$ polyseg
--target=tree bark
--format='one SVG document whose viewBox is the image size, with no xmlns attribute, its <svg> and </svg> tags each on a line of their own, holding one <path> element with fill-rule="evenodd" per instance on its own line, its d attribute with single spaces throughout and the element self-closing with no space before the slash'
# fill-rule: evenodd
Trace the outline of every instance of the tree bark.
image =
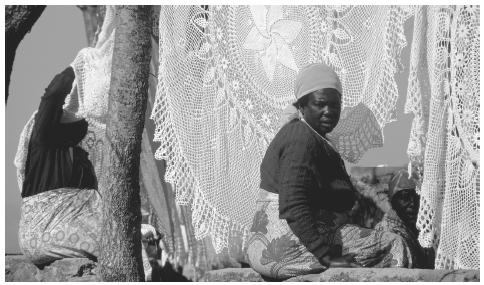
<svg viewBox="0 0 484 285">
<path fill-rule="evenodd" d="M 107 121 L 106 137 L 108 142 L 104 151 L 106 157 L 100 182 L 100 188 L 104 203 L 103 212 L 103 232 L 101 240 L 100 273 L 103 281 L 144 281 L 144 275 L 141 256 L 141 238 L 140 225 L 141 221 L 139 183 L 139 173 L 141 142 L 147 102 L 149 69 L 151 48 L 152 16 L 152 6 L 117 6 L 116 11 L 117 16 L 108 109 L 109 117 Z"/>
<path fill-rule="evenodd" d="M 24 37 L 31 29 L 44 10 L 46 6 L 22 5 L 7 5 L 5 8 L 5 39 L 6 43 L 5 58 L 6 71 L 5 76 L 5 103 L 7 103 L 9 92 L 10 77 L 17 48 L 19 44 Z"/>
</svg>

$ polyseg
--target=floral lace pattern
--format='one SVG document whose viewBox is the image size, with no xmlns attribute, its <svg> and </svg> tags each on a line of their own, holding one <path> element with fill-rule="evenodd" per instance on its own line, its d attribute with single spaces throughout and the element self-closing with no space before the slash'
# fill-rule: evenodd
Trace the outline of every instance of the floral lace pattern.
<svg viewBox="0 0 484 285">
<path fill-rule="evenodd" d="M 302 27 L 302 23 L 297 21 L 289 20 L 283 18 L 283 8 L 280 6 L 271 6 L 267 8 L 263 6 L 250 6 L 251 14 L 254 24 L 246 38 L 242 48 L 258 51 L 264 70 L 269 81 L 273 80 L 274 73 L 277 62 L 295 71 L 299 71 L 289 45 L 293 42 L 300 32 Z"/>
<path fill-rule="evenodd" d="M 411 16 L 412 8 L 401 6 L 209 6 L 206 10 L 199 6 L 165 6 L 161 8 L 160 25 L 160 61 L 157 94 L 151 116 L 156 125 L 155 140 L 161 143 L 154 157 L 167 161 L 166 181 L 175 186 L 177 203 L 192 206 L 195 235 L 200 239 L 209 234 L 218 252 L 228 245 L 227 235 L 233 229 L 247 232 L 255 211 L 260 163 L 269 143 L 279 128 L 279 120 L 283 109 L 294 100 L 293 90 L 295 77 L 299 68 L 314 62 L 325 62 L 333 67 L 341 78 L 344 92 L 343 105 L 347 108 L 342 117 L 339 129 L 335 129 L 333 138 L 342 156 L 356 162 L 368 148 L 382 146 L 382 127 L 393 119 L 393 112 L 398 95 L 394 75 L 397 70 L 400 53 L 406 42 L 403 32 L 403 23 Z"/>
<path fill-rule="evenodd" d="M 410 65 L 409 88 L 406 105 L 406 111 L 415 113 L 408 149 L 409 157 L 413 167 L 422 177 L 419 189 L 421 198 L 417 225 L 420 231 L 419 241 L 423 247 L 434 247 L 436 254 L 435 269 L 479 268 L 480 209 L 480 184 L 479 180 L 480 166 L 479 152 L 480 148 L 479 105 L 480 91 L 480 70 L 478 66 L 480 61 L 479 6 L 419 6 L 416 13 Z"/>
</svg>

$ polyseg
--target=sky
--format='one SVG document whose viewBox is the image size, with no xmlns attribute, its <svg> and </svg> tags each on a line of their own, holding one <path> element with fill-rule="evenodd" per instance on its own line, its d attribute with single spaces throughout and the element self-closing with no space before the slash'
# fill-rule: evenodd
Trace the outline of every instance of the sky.
<svg viewBox="0 0 484 285">
<path fill-rule="evenodd" d="M 30 33 L 26 35 L 18 47 L 11 77 L 10 90 L 8 102 L 5 108 L 5 253 L 19 253 L 18 238 L 18 225 L 20 218 L 21 197 L 16 177 L 16 169 L 13 163 L 21 130 L 33 112 L 37 108 L 44 90 L 55 75 L 60 72 L 72 62 L 79 50 L 87 46 L 87 42 L 82 13 L 76 6 L 48 6 L 35 24 Z M 406 152 L 412 116 L 407 114 L 403 114 L 404 99 L 406 95 L 408 72 L 408 64 L 406 64 L 401 72 L 397 73 L 396 78 L 400 94 L 397 104 L 397 121 L 388 124 L 384 130 L 385 144 L 383 148 L 373 149 L 367 152 L 357 165 L 362 166 L 372 166 L 384 164 L 392 166 L 401 166 L 408 162 Z M 402 52 L 402 63 L 408 63 L 409 51 L 408 45 Z M 412 42 L 410 33 L 406 33 L 408 43 Z M 406 25 L 405 30 L 410 31 L 412 30 L 410 25 Z M 347 169 L 354 165 L 348 164 Z"/>
</svg>

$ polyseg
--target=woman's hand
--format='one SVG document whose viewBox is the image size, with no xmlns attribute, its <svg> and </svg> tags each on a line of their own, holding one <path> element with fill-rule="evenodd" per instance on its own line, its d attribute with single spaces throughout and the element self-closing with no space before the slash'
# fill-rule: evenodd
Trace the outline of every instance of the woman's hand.
<svg viewBox="0 0 484 285">
<path fill-rule="evenodd" d="M 357 263 L 354 259 L 355 254 L 348 254 L 346 255 L 330 259 L 329 268 L 358 268 L 362 267 L 361 265 Z"/>
<path fill-rule="evenodd" d="M 360 268 L 364 266 L 362 266 L 356 262 L 354 258 L 355 254 L 352 253 L 341 256 L 334 257 L 328 256 L 322 259 L 326 266 L 330 268 Z"/>
<path fill-rule="evenodd" d="M 52 93 L 57 92 L 60 94 L 67 94 L 71 91 L 72 87 L 72 84 L 75 78 L 75 75 L 73 69 L 69 66 L 63 71 L 55 76 L 49 84 L 47 88 L 46 89 L 46 95 L 48 95 Z"/>
</svg>

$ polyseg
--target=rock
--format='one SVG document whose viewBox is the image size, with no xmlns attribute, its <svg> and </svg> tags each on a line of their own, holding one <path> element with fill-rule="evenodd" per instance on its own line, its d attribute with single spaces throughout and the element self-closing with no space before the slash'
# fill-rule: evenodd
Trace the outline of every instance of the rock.
<svg viewBox="0 0 484 285">
<path fill-rule="evenodd" d="M 77 277 L 73 277 L 68 279 L 68 282 L 101 282 L 101 279 L 96 275 L 86 275 L 88 276 Z"/>
<path fill-rule="evenodd" d="M 38 281 L 37 276 L 38 270 L 36 266 L 26 260 L 23 255 L 10 255 L 5 257 L 5 281 L 9 282 L 14 281 L 22 281 L 29 282 Z"/>
<path fill-rule="evenodd" d="M 288 279 L 289 282 L 346 282 L 359 282 L 363 281 L 370 282 L 383 282 L 390 281 L 394 282 L 425 281 L 440 281 L 451 282 L 480 281 L 480 275 L 479 270 L 441 270 L 419 269 L 383 268 L 334 268 L 319 274 L 313 274 L 300 276 Z M 251 268 L 228 268 L 226 269 L 207 271 L 200 281 L 209 282 L 225 282 L 238 281 L 257 282 L 264 281 L 260 275 Z"/>
<path fill-rule="evenodd" d="M 42 281 L 67 281 L 73 277 L 80 277 L 87 276 L 89 273 L 86 274 L 82 269 L 88 264 L 94 265 L 94 262 L 88 259 L 84 258 L 67 258 L 56 261 L 50 265 L 45 267 L 42 271 Z"/>
<path fill-rule="evenodd" d="M 265 281 L 261 277 L 257 272 L 250 268 L 226 268 L 224 269 L 207 271 L 201 279 L 200 281 L 205 282 L 228 282 L 232 281 L 239 282 L 260 282 Z"/>
<path fill-rule="evenodd" d="M 411 282 L 420 281 L 429 282 L 427 281 L 439 282 L 443 281 L 448 282 L 479 281 L 480 279 L 480 275 L 479 270 L 442 270 L 420 269 L 386 268 L 332 268 L 320 274 L 313 274 L 295 277 L 287 280 L 287 281 L 298 282 L 302 281 L 309 282 L 345 282 L 349 281 L 354 282 L 384 282 L 388 281 L 399 282 Z"/>
<path fill-rule="evenodd" d="M 449 282 L 480 281 L 480 274 L 479 270 L 441 270 L 419 269 L 384 268 L 333 268 L 319 274 L 313 274 L 295 277 L 287 280 L 295 282 L 306 281 L 310 282 L 359 281 L 375 282 L 394 281 L 400 282 L 417 281 L 444 281 Z M 68 258 L 56 261 L 41 270 L 31 263 L 23 255 L 8 255 L 5 259 L 5 281 L 21 281 L 25 282 L 40 281 L 89 282 L 93 282 L 100 281 L 96 274 L 96 263 L 88 259 L 82 258 Z M 256 272 L 250 268 L 226 268 L 224 269 L 207 271 L 199 281 L 209 282 L 232 281 L 255 282 L 269 281 L 264 279 Z M 163 270 L 160 274 L 167 274 Z"/>
<path fill-rule="evenodd" d="M 5 280 L 8 281 L 84 281 L 97 281 L 96 276 L 93 271 L 96 266 L 96 263 L 86 258 L 69 258 L 58 260 L 47 266 L 42 269 L 38 268 L 22 255 L 14 255 L 10 256 L 6 256 L 5 263 Z"/>
</svg>

